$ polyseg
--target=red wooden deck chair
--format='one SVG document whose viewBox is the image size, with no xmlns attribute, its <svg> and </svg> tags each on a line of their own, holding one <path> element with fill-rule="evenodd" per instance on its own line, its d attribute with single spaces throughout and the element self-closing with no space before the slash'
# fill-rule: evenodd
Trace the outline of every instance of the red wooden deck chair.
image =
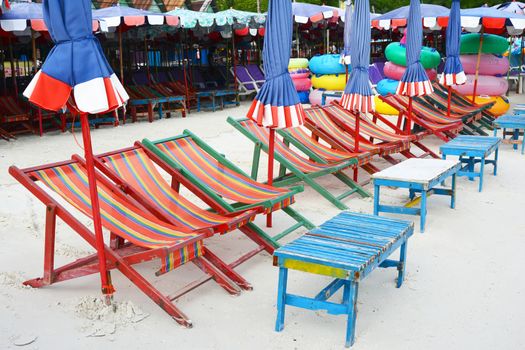
<svg viewBox="0 0 525 350">
<path fill-rule="evenodd" d="M 327 112 L 320 107 L 313 107 L 305 110 L 306 120 L 305 126 L 311 131 L 313 137 L 321 138 L 332 146 L 350 152 L 355 152 L 355 133 L 350 133 L 346 131 L 333 120 Z M 364 138 L 360 137 L 359 147 L 360 151 L 378 154 L 386 160 L 393 164 L 399 163 L 390 155 L 400 152 L 403 147 L 401 143 L 393 143 L 381 145 L 376 145 Z M 370 169 L 364 168 L 370 173 L 374 173 L 379 170 L 374 167 Z"/>
<path fill-rule="evenodd" d="M 416 108 L 413 108 L 411 119 L 420 126 L 432 132 L 436 136 L 446 142 L 453 138 L 463 129 L 464 125 L 461 121 L 443 124 L 436 121 L 430 116 L 426 115 Z M 401 124 L 403 117 L 406 113 L 407 107 L 398 101 L 395 96 L 390 94 L 386 96 L 379 96 L 380 99 L 400 112 L 398 120 L 397 127 L 401 129 Z"/>
<path fill-rule="evenodd" d="M 10 96 L 0 96 L 0 136 L 7 140 L 16 138 L 15 134 L 28 133 L 32 133 L 33 129 L 31 123 L 31 114 L 29 108 L 25 108 L 18 103 L 14 97 Z"/>
<path fill-rule="evenodd" d="M 494 102 L 492 102 L 485 104 L 478 104 L 474 102 L 466 96 L 459 93 L 456 90 L 452 89 L 453 93 L 451 97 L 451 107 L 456 108 L 456 112 L 461 114 L 461 111 L 468 111 L 479 110 L 486 119 L 491 123 L 497 117 L 488 110 L 493 106 Z M 434 96 L 438 96 L 445 100 L 448 107 L 448 88 L 440 84 L 437 81 L 432 84 L 435 91 Z M 443 100 L 440 101 L 444 102 Z"/>
<path fill-rule="evenodd" d="M 203 231 L 212 230 L 213 233 L 222 234 L 235 230 L 251 222 L 257 213 L 256 209 L 221 215 L 201 208 L 189 201 L 178 192 L 178 188 L 174 188 L 168 184 L 162 176 L 153 162 L 142 147 L 137 145 L 132 147 L 107 153 L 102 155 L 96 156 L 98 168 L 126 193 L 135 199 L 159 218 L 181 229 L 189 231 Z M 231 268 L 213 254 L 215 264 L 221 266 L 221 270 L 240 287 L 246 289 L 251 289 L 251 285 L 241 277 Z"/>
<path fill-rule="evenodd" d="M 211 229 L 198 231 L 184 230 L 159 219 L 134 199 L 128 196 L 101 174 L 97 173 L 97 188 L 100 200 L 102 226 L 111 233 L 111 245 L 104 245 L 108 269 L 117 269 L 180 324 L 190 327 L 193 323 L 172 303 L 173 297 L 164 295 L 134 269 L 133 265 L 152 260 L 161 260 L 157 276 L 166 273 L 190 261 L 194 263 L 206 273 L 212 275 L 219 285 L 232 294 L 239 294 L 239 289 L 214 263 L 214 257 L 203 244 L 202 240 L 213 233 Z M 22 170 L 14 166 L 9 169 L 10 174 L 39 199 L 46 207 L 46 221 L 44 267 L 44 276 L 24 283 L 36 288 L 71 279 L 93 274 L 98 272 L 98 262 L 96 253 L 59 268 L 54 268 L 54 252 L 56 217 L 60 218 L 85 240 L 91 246 L 96 249 L 95 234 L 84 225 L 54 197 L 49 192 L 55 192 L 66 202 L 85 215 L 91 217 L 91 207 L 86 169 L 77 159 L 65 162 L 41 166 Z"/>
<path fill-rule="evenodd" d="M 310 186 L 334 205 L 340 209 L 347 209 L 347 206 L 341 201 L 350 195 L 357 193 L 363 197 L 371 196 L 368 192 L 342 171 L 349 169 L 353 169 L 357 166 L 358 160 L 356 157 L 341 159 L 337 161 L 328 163 L 322 163 L 306 157 L 291 148 L 284 142 L 278 138 L 275 139 L 275 159 L 280 165 L 279 177 L 274 180 L 273 184 L 280 187 L 303 181 Z M 236 120 L 230 117 L 226 120 L 255 144 L 255 148 L 254 161 L 252 165 L 252 177 L 256 179 L 261 149 L 268 153 L 269 136 L 269 132 L 267 128 L 260 127 L 252 120 L 246 119 Z M 334 195 L 315 181 L 317 177 L 332 174 L 351 189 L 338 196 Z"/>
<path fill-rule="evenodd" d="M 257 182 L 194 134 L 185 129 L 184 134 L 167 139 L 157 141 L 143 140 L 144 149 L 149 158 L 172 177 L 172 187 L 178 191 L 181 184 L 194 193 L 214 210 L 222 215 L 227 215 L 248 210 L 256 209 L 258 213 L 265 214 L 281 210 L 294 220 L 295 224 L 272 237 L 253 223 L 240 227 L 241 231 L 265 250 L 272 254 L 275 248 L 280 246 L 278 241 L 301 227 L 311 229 L 315 226 L 291 207 L 295 200 L 294 196 L 304 189 L 300 186 L 284 189 L 271 186 Z M 143 145 L 136 142 L 137 147 Z M 243 258 L 239 263 L 247 259 Z"/>
<path fill-rule="evenodd" d="M 144 113 L 147 117 L 149 122 L 153 122 L 154 118 L 153 114 L 154 112 L 154 108 L 157 103 L 157 98 L 144 96 L 136 90 L 134 86 L 126 85 L 125 88 L 130 98 L 128 102 L 129 107 L 131 114 L 132 122 L 136 122 L 138 120 L 139 114 L 143 115 Z"/>
<path fill-rule="evenodd" d="M 417 157 L 410 150 L 412 144 L 421 149 L 423 153 L 420 157 L 425 157 L 429 155 L 435 158 L 441 158 L 433 152 L 419 141 L 426 136 L 430 135 L 430 132 L 424 131 L 414 134 L 406 135 L 389 131 L 378 125 L 365 114 L 360 114 L 360 133 L 370 141 L 376 145 L 380 145 L 394 143 L 401 143 L 402 146 L 398 152 L 408 158 L 412 158 Z M 341 128 L 350 133 L 355 135 L 356 121 L 356 114 L 345 109 L 336 102 L 331 105 L 322 108 Z M 377 118 L 382 117 L 374 113 Z M 394 126 L 390 123 L 385 125 L 390 125 Z M 373 141 L 380 141 L 378 143 Z"/>
</svg>

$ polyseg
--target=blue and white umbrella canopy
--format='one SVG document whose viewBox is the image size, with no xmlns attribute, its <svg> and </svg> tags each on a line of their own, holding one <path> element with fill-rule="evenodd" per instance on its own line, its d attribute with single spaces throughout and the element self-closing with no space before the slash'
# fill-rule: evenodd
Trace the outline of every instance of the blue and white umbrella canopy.
<svg viewBox="0 0 525 350">
<path fill-rule="evenodd" d="M 446 50 L 447 56 L 443 73 L 440 79 L 440 83 L 447 86 L 464 84 L 466 81 L 466 76 L 459 58 L 460 52 L 461 20 L 460 15 L 460 0 L 452 0 L 452 4 L 449 17 L 448 25 L 446 33 Z"/>
<path fill-rule="evenodd" d="M 407 40 L 406 45 L 407 67 L 398 86 L 397 94 L 408 96 L 420 96 L 432 93 L 433 91 L 432 85 L 427 75 L 425 70 L 420 62 L 420 54 L 422 47 L 422 36 L 423 32 L 422 19 L 419 0 L 411 0 L 407 22 Z"/>
<path fill-rule="evenodd" d="M 517 1 L 510 1 L 512 2 L 507 2 L 492 6 L 495 8 L 502 11 L 507 12 L 518 14 L 525 15 L 525 3 Z"/>
<path fill-rule="evenodd" d="M 25 96 L 33 103 L 44 109 L 56 111 L 63 109 L 67 106 L 82 113 L 95 114 L 114 110 L 122 106 L 129 98 L 125 90 L 111 68 L 106 59 L 97 38 L 92 34 L 92 19 L 91 2 L 87 0 L 66 1 L 62 0 L 47 0 L 43 2 L 44 10 L 44 20 L 55 45 L 49 54 L 41 69 L 35 76 L 24 92 Z"/>
<path fill-rule="evenodd" d="M 258 125 L 271 128 L 285 128 L 299 126 L 304 124 L 304 111 L 293 83 L 288 71 L 292 41 L 292 33 L 293 29 L 291 0 L 271 0 L 269 4 L 263 53 L 265 77 L 266 81 L 256 96 L 248 112 L 247 117 L 255 121 Z"/>
<path fill-rule="evenodd" d="M 346 65 L 350 65 L 351 59 L 350 47 L 351 45 L 351 30 L 353 13 L 352 8 L 352 4 L 351 0 L 347 0 L 345 3 L 345 13 L 344 36 L 344 48 L 341 54 L 341 63 Z"/>
<path fill-rule="evenodd" d="M 374 109 L 374 100 L 369 78 L 370 46 L 371 37 L 370 12 L 369 0 L 357 0 L 353 14 L 351 30 L 353 37 L 350 50 L 351 54 L 352 70 L 348 82 L 341 100 L 341 104 L 345 109 L 363 112 L 372 112 Z"/>
</svg>

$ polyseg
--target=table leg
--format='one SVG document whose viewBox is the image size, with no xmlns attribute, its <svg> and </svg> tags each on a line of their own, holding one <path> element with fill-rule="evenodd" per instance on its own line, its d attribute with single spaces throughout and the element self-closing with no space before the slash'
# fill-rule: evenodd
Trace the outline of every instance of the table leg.
<svg viewBox="0 0 525 350">
<path fill-rule="evenodd" d="M 279 271 L 278 293 L 277 304 L 277 318 L 276 322 L 275 331 L 279 332 L 284 329 L 284 322 L 286 302 L 287 279 L 288 275 L 288 269 L 280 266 Z"/>
<path fill-rule="evenodd" d="M 493 173 L 494 176 L 498 175 L 497 174 L 497 165 L 498 161 L 499 147 L 495 150 L 494 166 Z"/>
<path fill-rule="evenodd" d="M 347 302 L 348 308 L 348 317 L 347 326 L 346 341 L 345 346 L 348 347 L 352 346 L 354 344 L 355 336 L 356 312 L 356 306 L 358 291 L 358 282 L 352 281 L 347 281 L 348 286 L 349 290 Z"/>
<path fill-rule="evenodd" d="M 513 137 L 512 138 L 515 142 L 519 140 L 519 129 L 514 129 Z M 518 145 L 519 144 L 515 143 L 514 142 L 513 147 L 516 151 L 518 149 Z"/>
<path fill-rule="evenodd" d="M 453 210 L 455 208 L 456 192 L 456 179 L 457 175 L 455 174 L 453 174 L 452 177 L 452 190 L 451 201 L 451 205 L 450 205 Z"/>
<path fill-rule="evenodd" d="M 442 159 L 444 160 L 448 159 L 447 158 L 446 154 L 442 154 Z M 446 186 L 446 182 L 444 179 L 441 183 L 441 186 Z M 461 162 L 461 157 L 460 155 L 459 161 Z"/>
<path fill-rule="evenodd" d="M 495 137 L 497 137 L 497 129 L 498 131 L 497 127 L 494 126 L 493 135 Z"/>
<path fill-rule="evenodd" d="M 522 141 L 521 154 L 523 155 L 525 152 L 525 130 L 524 128 L 524 133 Z"/>
<path fill-rule="evenodd" d="M 484 170 L 485 164 L 485 156 L 481 157 L 480 170 L 480 175 L 479 188 L 479 192 L 481 192 L 482 191 L 483 183 Z"/>
<path fill-rule="evenodd" d="M 468 163 L 469 175 L 471 174 L 474 173 L 475 164 L 474 159 L 474 157 L 469 157 Z M 469 176 L 469 180 L 472 181 L 474 181 L 474 177 L 470 176 Z"/>
<path fill-rule="evenodd" d="M 427 192 L 426 190 L 422 190 L 421 195 L 421 199 L 420 218 L 420 232 L 424 234 L 426 218 L 427 206 Z"/>
<path fill-rule="evenodd" d="M 400 252 L 400 260 L 398 268 L 398 276 L 397 283 L 396 287 L 399 288 L 401 287 L 404 280 L 405 274 L 406 264 L 407 244 L 408 241 L 406 241 L 401 245 Z"/>
<path fill-rule="evenodd" d="M 379 211 L 380 195 L 380 186 L 378 185 L 374 185 L 374 215 L 379 215 Z"/>
</svg>

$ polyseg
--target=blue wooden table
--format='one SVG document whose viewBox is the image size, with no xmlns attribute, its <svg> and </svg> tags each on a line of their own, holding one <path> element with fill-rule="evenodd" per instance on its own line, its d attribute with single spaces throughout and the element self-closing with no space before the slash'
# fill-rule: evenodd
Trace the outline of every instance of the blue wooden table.
<svg viewBox="0 0 525 350">
<path fill-rule="evenodd" d="M 461 162 L 450 160 L 411 158 L 372 175 L 374 186 L 374 215 L 379 215 L 380 212 L 385 212 L 401 214 L 416 215 L 420 215 L 420 232 L 424 233 L 427 210 L 427 197 L 432 194 L 451 196 L 451 208 L 455 208 L 456 186 L 456 175 L 461 167 Z M 380 186 L 385 186 L 409 189 L 409 197 L 413 201 L 416 193 L 421 193 L 420 199 L 421 203 L 420 208 L 416 208 L 408 206 L 402 206 L 384 205 L 380 204 Z M 436 187 L 444 182 L 448 177 L 452 177 L 452 188 Z"/>
<path fill-rule="evenodd" d="M 504 143 L 509 143 L 513 144 L 513 148 L 517 149 L 519 144 L 521 144 L 521 154 L 525 154 L 525 115 L 505 115 L 498 118 L 493 122 L 494 126 L 494 136 L 497 136 L 497 129 L 503 129 L 503 134 L 502 138 Z M 511 135 L 511 139 L 507 140 L 505 135 L 509 134 L 506 129 L 512 130 Z M 522 136 L 522 141 L 519 140 L 520 135 Z"/>
<path fill-rule="evenodd" d="M 413 234 L 414 226 L 411 222 L 348 212 L 342 212 L 312 231 L 274 251 L 274 265 L 279 266 L 279 283 L 278 290 L 276 331 L 282 331 L 284 327 L 285 306 L 289 305 L 310 310 L 327 310 L 329 314 L 343 314 L 347 316 L 346 347 L 352 346 L 355 338 L 356 308 L 358 283 L 368 275 L 377 267 L 394 267 L 398 268 L 397 287 L 401 286 L 404 280 L 407 252 L 407 240 Z M 287 276 L 290 269 L 336 278 L 313 298 L 306 297 L 287 293 Z M 343 288 L 342 304 L 328 301 L 340 288 Z M 400 260 L 386 259 L 400 247 Z"/>
<path fill-rule="evenodd" d="M 493 174 L 497 176 L 498 150 L 502 140 L 497 137 L 459 135 L 454 139 L 445 144 L 440 147 L 440 151 L 444 160 L 449 156 L 459 156 L 459 161 L 464 165 L 457 173 L 458 176 L 468 176 L 470 180 L 474 180 L 474 177 L 479 177 L 479 192 L 482 191 L 483 184 L 484 168 L 486 164 L 493 164 Z M 480 168 L 479 172 L 475 172 L 475 164 L 480 163 Z M 494 160 L 486 159 L 494 152 Z"/>
</svg>

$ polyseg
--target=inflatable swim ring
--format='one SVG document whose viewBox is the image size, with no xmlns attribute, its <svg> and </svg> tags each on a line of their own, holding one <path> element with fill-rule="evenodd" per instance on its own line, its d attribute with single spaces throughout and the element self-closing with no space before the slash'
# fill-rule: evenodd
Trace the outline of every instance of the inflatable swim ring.
<svg viewBox="0 0 525 350">
<path fill-rule="evenodd" d="M 503 95 L 507 92 L 508 88 L 508 82 L 505 78 L 483 75 L 478 75 L 478 81 L 476 91 L 476 95 L 485 95 L 492 96 Z M 452 87 L 461 94 L 466 95 L 473 95 L 474 83 L 475 75 L 468 74 L 466 83 L 462 85 L 456 85 Z"/>
<path fill-rule="evenodd" d="M 303 68 L 308 68 L 308 66 L 309 60 L 305 58 L 291 58 L 289 62 L 288 68 L 290 69 Z"/>
<path fill-rule="evenodd" d="M 309 67 L 310 71 L 314 74 L 346 74 L 346 70 L 345 66 L 340 63 L 340 55 L 336 54 L 327 54 L 325 55 L 318 55 L 311 58 L 309 63 Z"/>
<path fill-rule="evenodd" d="M 302 104 L 306 104 L 310 103 L 309 98 L 309 91 L 302 91 L 298 92 L 299 99 Z"/>
<path fill-rule="evenodd" d="M 296 91 L 308 91 L 311 89 L 312 85 L 312 83 L 310 79 L 306 78 L 299 78 L 297 79 L 292 79 L 293 82 L 296 89 Z"/>
<path fill-rule="evenodd" d="M 310 74 L 310 73 L 309 69 L 305 68 L 297 68 L 295 69 L 289 69 L 289 73 L 292 79 L 309 78 Z"/>
<path fill-rule="evenodd" d="M 385 53 L 386 59 L 398 65 L 406 66 L 406 47 L 398 42 L 394 42 L 389 44 L 386 48 Z M 420 57 L 420 61 L 425 69 L 436 68 L 440 64 L 441 60 L 440 55 L 438 51 L 432 48 L 426 47 L 422 47 L 422 49 Z"/>
<path fill-rule="evenodd" d="M 510 108 L 510 104 L 507 98 L 503 96 L 476 96 L 475 103 L 480 104 L 484 104 L 494 102 L 496 103 L 488 111 L 492 113 L 497 116 L 505 114 Z M 472 96 L 467 96 L 468 99 L 471 100 Z"/>
<path fill-rule="evenodd" d="M 332 90 L 344 90 L 346 86 L 346 74 L 341 74 L 337 75 L 316 75 L 312 77 L 312 84 L 315 88 L 319 89 Z"/>
<path fill-rule="evenodd" d="M 309 96 L 310 104 L 314 106 L 314 105 L 321 106 L 322 98 L 323 93 L 338 93 L 342 94 L 342 91 L 332 91 L 321 89 L 316 89 L 311 92 Z M 339 102 L 341 98 L 342 97 L 327 97 L 326 100 L 326 104 L 331 104 L 332 101 L 336 101 Z"/>
<path fill-rule="evenodd" d="M 399 86 L 399 81 L 391 79 L 384 79 L 380 81 L 379 81 L 376 87 L 376 89 L 379 94 L 384 96 L 390 94 L 395 94 L 397 90 L 398 84 Z"/>
<path fill-rule="evenodd" d="M 489 54 L 484 54 L 480 56 L 479 74 L 484 75 L 506 75 L 509 69 L 509 63 L 508 58 L 500 56 Z M 477 55 L 461 55 L 460 58 L 463 68 L 466 74 L 476 74 Z"/>
<path fill-rule="evenodd" d="M 399 113 L 400 112 L 388 104 L 384 102 L 377 95 L 375 96 L 374 97 L 375 107 L 375 111 L 380 114 L 387 115 L 398 115 Z"/>
<path fill-rule="evenodd" d="M 386 62 L 384 68 L 384 75 L 388 78 L 395 80 L 401 80 L 402 77 L 406 69 L 406 67 L 395 64 L 391 62 Z M 427 69 L 426 71 L 428 76 L 431 81 L 435 80 L 437 76 L 437 73 L 435 69 Z"/>
<path fill-rule="evenodd" d="M 508 50 L 509 44 L 505 38 L 497 35 L 491 34 L 484 34 L 483 38 L 482 53 L 489 54 L 494 54 L 501 55 Z M 480 41 L 480 34 L 476 33 L 471 33 L 467 34 L 462 34 L 460 41 L 461 44 L 460 51 L 461 54 L 478 54 Z"/>
</svg>

